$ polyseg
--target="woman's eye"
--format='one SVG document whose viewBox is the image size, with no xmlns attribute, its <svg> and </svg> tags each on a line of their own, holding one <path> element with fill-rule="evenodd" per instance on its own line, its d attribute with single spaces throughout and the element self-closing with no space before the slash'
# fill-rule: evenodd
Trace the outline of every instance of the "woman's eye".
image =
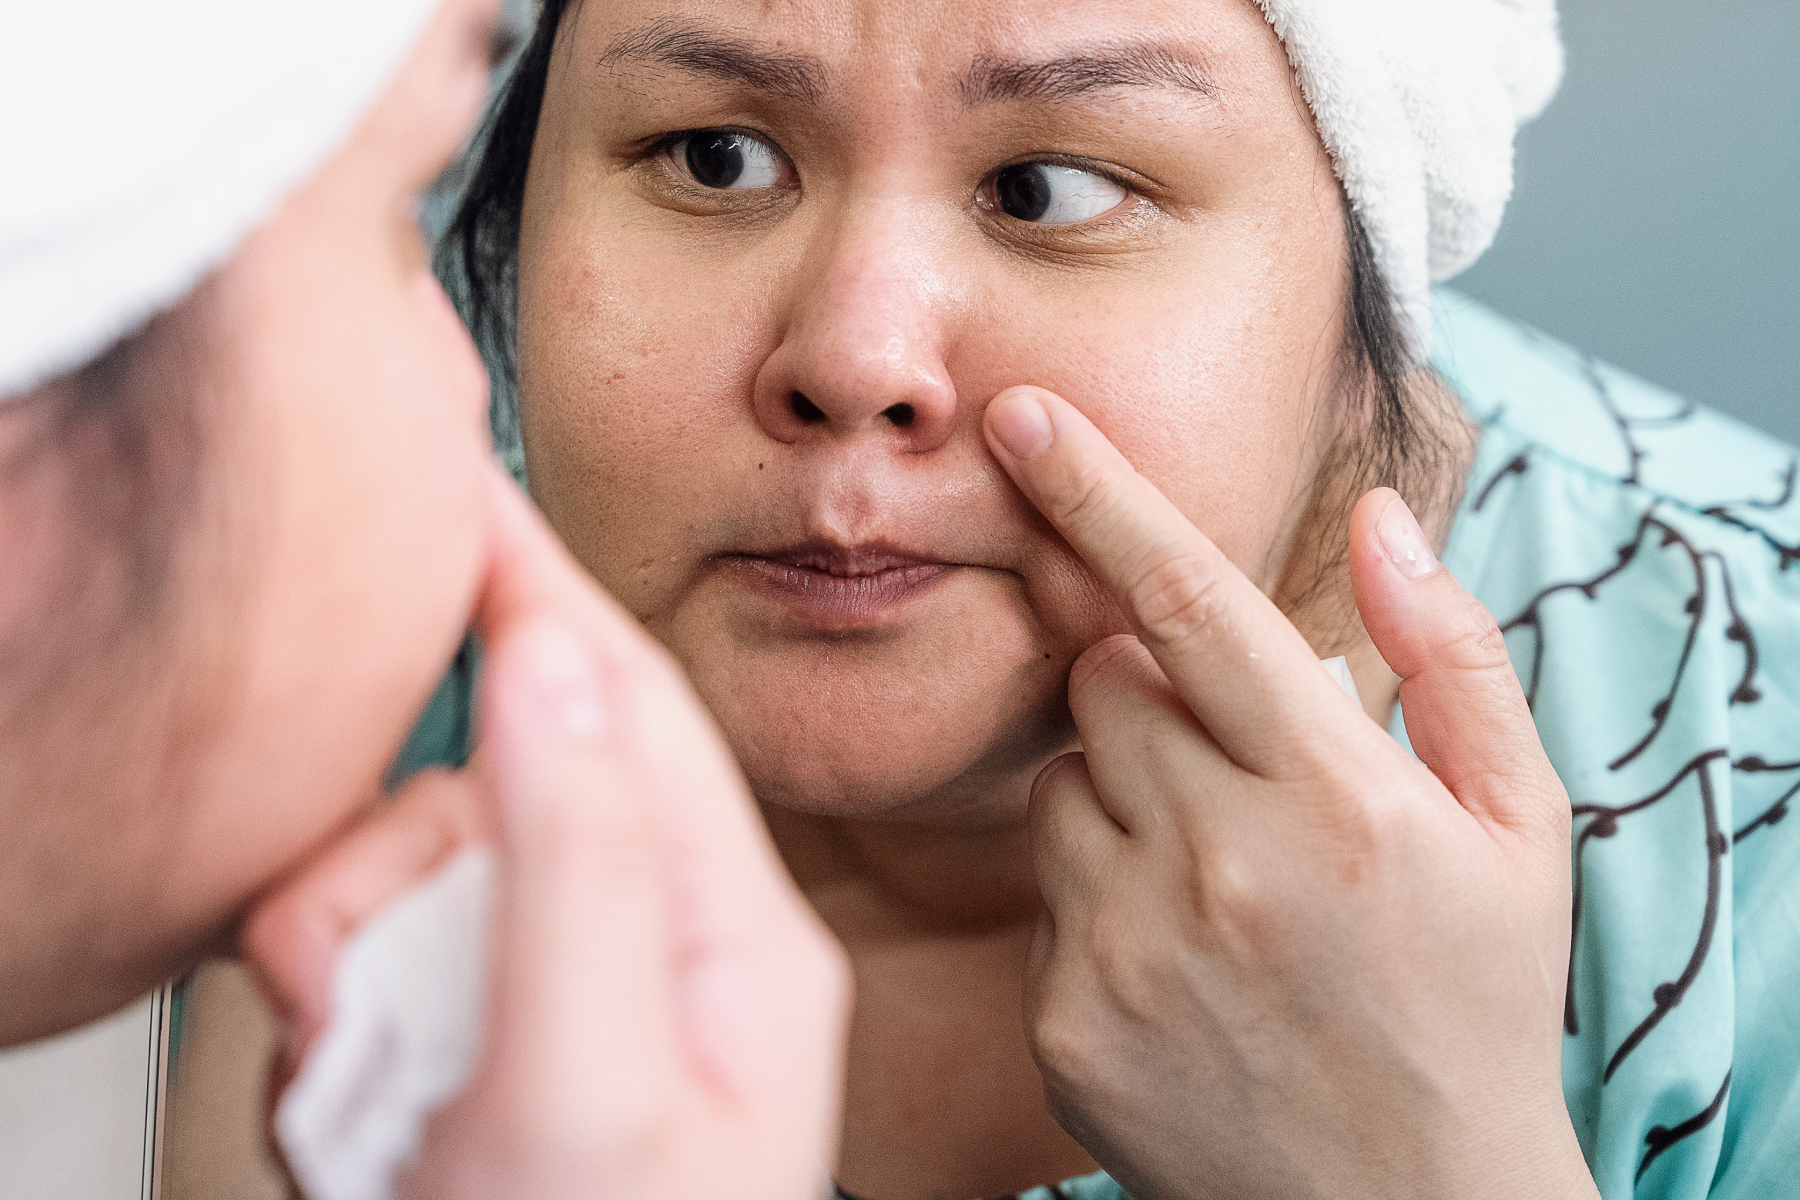
<svg viewBox="0 0 1800 1200">
<path fill-rule="evenodd" d="M 774 187 L 781 180 L 781 160 L 772 147 L 748 135 L 726 131 L 710 131 L 687 136 L 670 147 L 670 154 L 696 182 L 707 188 L 736 190 Z"/>
<path fill-rule="evenodd" d="M 994 204 L 1004 213 L 1019 220 L 1048 225 L 1069 224 L 1089 219 L 1110 210 L 1126 198 L 1127 190 L 1111 180 L 1089 171 L 1043 163 L 1026 163 L 1002 169 L 994 179 Z"/>
</svg>

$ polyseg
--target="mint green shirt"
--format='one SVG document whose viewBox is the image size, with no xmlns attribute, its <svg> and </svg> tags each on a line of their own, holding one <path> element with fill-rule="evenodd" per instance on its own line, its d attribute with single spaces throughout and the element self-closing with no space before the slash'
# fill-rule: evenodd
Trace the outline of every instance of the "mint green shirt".
<svg viewBox="0 0 1800 1200">
<path fill-rule="evenodd" d="M 1800 821 L 1783 822 L 1800 783 L 1800 531 L 1794 449 L 1607 366 L 1449 292 L 1439 296 L 1436 360 L 1486 429 L 1444 562 L 1501 622 L 1545 746 L 1573 801 L 1576 904 L 1563 1059 L 1565 1097 L 1587 1159 L 1605 1198 L 1768 1198 L 1800 1190 Z"/>
</svg>

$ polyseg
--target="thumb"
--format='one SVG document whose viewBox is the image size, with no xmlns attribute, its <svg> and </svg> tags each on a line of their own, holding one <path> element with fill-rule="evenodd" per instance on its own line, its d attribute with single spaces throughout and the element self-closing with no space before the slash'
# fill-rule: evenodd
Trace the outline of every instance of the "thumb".
<svg viewBox="0 0 1800 1200">
<path fill-rule="evenodd" d="M 1363 622 L 1380 654 L 1401 678 L 1400 695 L 1407 732 L 1417 755 L 1472 815 L 1500 826 L 1516 828 L 1544 820 L 1566 821 L 1566 797 L 1544 753 L 1495 618 L 1438 561 L 1420 527 L 1398 492 L 1380 487 L 1364 496 L 1351 517 L 1350 556 L 1356 603 Z"/>
</svg>

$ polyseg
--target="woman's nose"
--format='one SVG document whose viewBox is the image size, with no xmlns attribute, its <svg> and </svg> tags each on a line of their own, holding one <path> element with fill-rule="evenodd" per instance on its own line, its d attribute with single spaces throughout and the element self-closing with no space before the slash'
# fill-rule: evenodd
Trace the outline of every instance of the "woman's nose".
<svg viewBox="0 0 1800 1200">
<path fill-rule="evenodd" d="M 758 420 L 770 436 L 790 445 L 812 439 L 842 441 L 872 437 L 887 437 L 903 452 L 926 453 L 947 441 L 956 418 L 956 393 L 944 361 L 944 289 L 925 265 L 898 252 L 898 247 L 867 246 L 839 252 L 796 295 L 783 338 L 758 374 L 754 401 Z"/>
</svg>

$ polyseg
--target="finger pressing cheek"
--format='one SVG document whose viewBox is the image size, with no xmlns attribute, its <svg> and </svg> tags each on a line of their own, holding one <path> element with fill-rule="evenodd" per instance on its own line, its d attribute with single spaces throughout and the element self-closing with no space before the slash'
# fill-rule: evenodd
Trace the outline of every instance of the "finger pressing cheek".
<svg viewBox="0 0 1800 1200">
<path fill-rule="evenodd" d="M 1313 754 L 1310 730 L 1340 702 L 1305 640 L 1264 594 L 1072 404 L 1038 388 L 1017 386 L 996 396 L 983 416 L 990 450 L 1012 479 L 1120 601 L 1144 643 L 1183 700 L 1235 762 L 1259 774 L 1280 777 Z"/>
</svg>

